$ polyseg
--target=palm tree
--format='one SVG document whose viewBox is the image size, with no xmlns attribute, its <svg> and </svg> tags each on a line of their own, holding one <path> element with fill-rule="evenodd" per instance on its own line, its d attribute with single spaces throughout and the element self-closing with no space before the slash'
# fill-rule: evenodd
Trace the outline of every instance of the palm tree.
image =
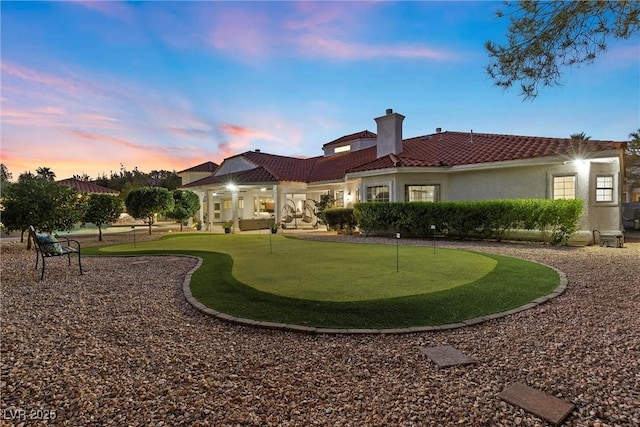
<svg viewBox="0 0 640 427">
<path fill-rule="evenodd" d="M 627 148 L 630 154 L 634 154 L 640 156 L 640 127 L 636 132 L 632 132 L 628 135 L 630 139 L 628 143 Z"/>
<path fill-rule="evenodd" d="M 579 133 L 575 133 L 570 135 L 570 139 L 579 140 L 590 140 L 591 138 L 591 136 L 587 136 L 585 132 L 581 132 Z"/>
<path fill-rule="evenodd" d="M 40 167 L 36 169 L 37 176 L 44 179 L 49 181 L 53 181 L 54 180 L 56 176 L 55 174 L 50 168 L 46 167 Z"/>
</svg>

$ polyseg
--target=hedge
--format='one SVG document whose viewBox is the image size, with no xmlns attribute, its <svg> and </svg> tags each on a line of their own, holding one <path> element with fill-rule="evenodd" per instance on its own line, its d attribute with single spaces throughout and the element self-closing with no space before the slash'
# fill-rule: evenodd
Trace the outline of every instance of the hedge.
<svg viewBox="0 0 640 427">
<path fill-rule="evenodd" d="M 356 225 L 356 221 L 354 215 L 354 209 L 350 208 L 331 208 L 323 211 L 323 218 L 325 223 L 329 228 L 337 230 L 339 232 L 343 232 L 347 234 L 351 234 Z"/>
<path fill-rule="evenodd" d="M 366 234 L 385 232 L 398 232 L 418 236 L 434 235 L 431 226 L 435 225 L 437 231 L 446 235 L 456 236 L 462 239 L 469 237 L 493 238 L 499 241 L 504 238 L 508 231 L 514 229 L 538 230 L 543 233 L 543 238 L 553 244 L 565 243 L 568 238 L 578 230 L 578 223 L 584 206 L 581 200 L 511 199 L 509 200 L 498 200 L 431 203 L 427 202 L 395 203 L 359 203 L 354 206 L 353 215 L 360 230 Z"/>
</svg>

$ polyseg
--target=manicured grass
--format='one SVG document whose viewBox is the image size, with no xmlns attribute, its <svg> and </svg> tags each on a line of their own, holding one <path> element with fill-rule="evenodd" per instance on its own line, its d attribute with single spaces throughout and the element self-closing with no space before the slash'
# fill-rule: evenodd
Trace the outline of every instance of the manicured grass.
<svg viewBox="0 0 640 427">
<path fill-rule="evenodd" d="M 299 240 L 276 235 L 222 235 L 180 234 L 145 243 L 119 245 L 97 248 L 88 248 L 87 252 L 98 255 L 175 253 L 196 255 L 204 259 L 203 265 L 192 277 L 191 288 L 193 295 L 204 304 L 227 314 L 254 319 L 322 327 L 349 328 L 389 328 L 445 324 L 514 308 L 552 291 L 558 284 L 558 276 L 553 270 L 541 265 L 508 257 L 455 250 L 437 249 L 435 255 L 430 247 L 399 246 L 399 272 L 396 272 L 396 247 L 392 245 L 353 244 Z"/>
</svg>

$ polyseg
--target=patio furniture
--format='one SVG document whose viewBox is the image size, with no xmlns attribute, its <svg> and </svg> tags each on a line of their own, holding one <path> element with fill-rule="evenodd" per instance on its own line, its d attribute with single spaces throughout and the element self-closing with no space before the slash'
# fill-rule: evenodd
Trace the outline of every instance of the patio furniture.
<svg viewBox="0 0 640 427">
<path fill-rule="evenodd" d="M 42 266 L 41 281 L 44 277 L 45 267 L 45 259 L 52 257 L 67 256 L 69 267 L 71 264 L 71 255 L 77 255 L 80 274 L 82 276 L 81 255 L 81 250 L 79 241 L 59 236 L 54 237 L 49 234 L 43 233 L 36 233 L 34 226 L 29 226 L 29 237 L 34 244 L 36 251 L 36 263 L 35 268 L 38 269 L 39 259 L 42 261 Z"/>
</svg>

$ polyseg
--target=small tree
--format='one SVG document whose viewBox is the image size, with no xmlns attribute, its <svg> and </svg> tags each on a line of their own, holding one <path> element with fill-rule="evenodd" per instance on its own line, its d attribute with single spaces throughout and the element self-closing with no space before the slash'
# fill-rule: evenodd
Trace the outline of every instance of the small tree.
<svg viewBox="0 0 640 427">
<path fill-rule="evenodd" d="M 327 220 L 324 214 L 324 212 L 328 209 L 335 207 L 335 199 L 332 195 L 328 193 L 329 194 L 323 194 L 320 196 L 320 200 L 316 205 L 316 214 L 320 221 L 324 224 L 328 225 Z"/>
<path fill-rule="evenodd" d="M 59 185 L 52 181 L 26 174 L 22 174 L 17 183 L 8 184 L 2 196 L 2 202 L 4 209 L 2 213 L 2 222 L 8 231 L 17 230 L 22 231 L 21 240 L 24 241 L 24 233 L 31 224 L 39 230 L 51 232 L 55 230 L 70 230 L 77 223 L 81 222 L 85 207 L 85 199 L 77 193 L 75 189 Z"/>
<path fill-rule="evenodd" d="M 180 231 L 183 231 L 183 221 L 184 221 L 194 216 L 196 212 L 200 209 L 200 200 L 198 195 L 191 191 L 185 190 L 173 190 L 174 207 L 173 210 L 167 213 L 167 217 L 176 220 L 180 222 Z"/>
<path fill-rule="evenodd" d="M 165 213 L 173 210 L 174 204 L 174 200 L 172 194 L 168 189 L 161 187 L 142 187 L 130 191 L 125 202 L 128 213 L 135 218 L 144 220 L 149 226 L 149 233 L 151 236 L 152 230 L 152 225 L 154 224 L 156 214 Z"/>
<path fill-rule="evenodd" d="M 86 212 L 85 211 L 83 218 L 83 223 L 93 223 L 98 227 L 99 233 L 99 241 L 102 241 L 102 226 L 117 221 L 123 210 L 123 205 L 119 196 L 110 194 L 93 194 L 89 196 Z"/>
</svg>

